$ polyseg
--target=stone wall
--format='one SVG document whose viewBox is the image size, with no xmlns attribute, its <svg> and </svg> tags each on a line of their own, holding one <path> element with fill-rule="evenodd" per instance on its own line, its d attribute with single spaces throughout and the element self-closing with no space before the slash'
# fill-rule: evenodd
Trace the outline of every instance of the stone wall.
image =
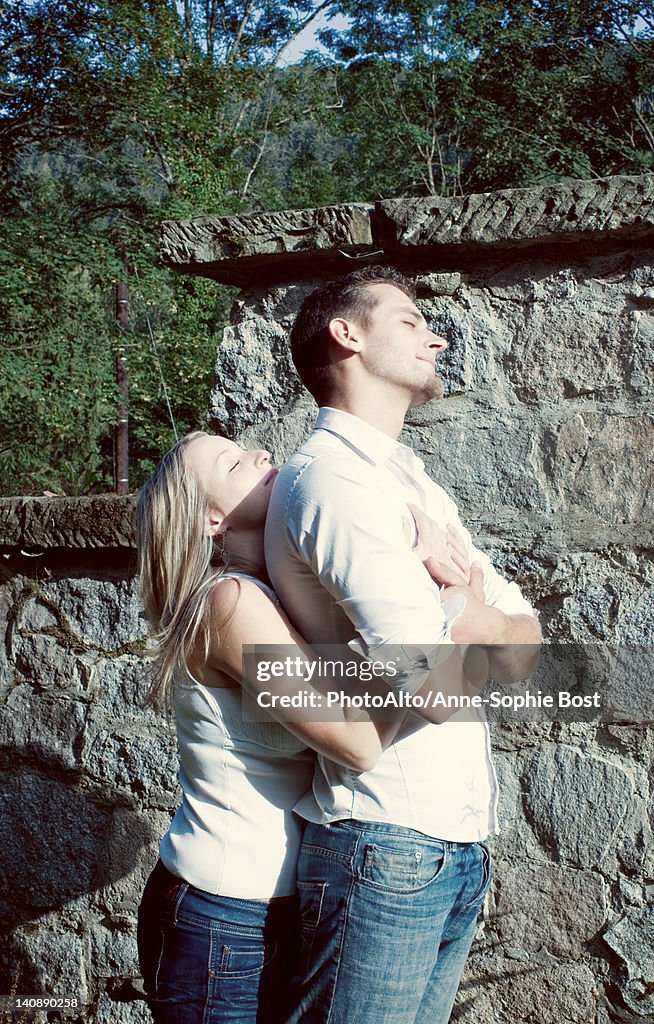
<svg viewBox="0 0 654 1024">
<path fill-rule="evenodd" d="M 478 542 L 539 607 L 546 635 L 553 640 L 651 647 L 654 612 L 653 520 L 654 176 L 643 176 L 453 199 L 397 200 L 366 207 L 209 219 L 164 225 L 163 256 L 176 269 L 240 285 L 218 360 L 209 410 L 214 427 L 246 443 L 264 444 L 281 460 L 309 429 L 315 410 L 294 375 L 286 348 L 289 326 L 302 297 L 321 279 L 350 271 L 356 258 L 396 264 L 415 279 L 421 308 L 451 344 L 443 363 L 447 397 L 412 412 L 403 436 L 457 501 Z M 6 622 L 1 723 L 4 818 L 9 824 L 2 915 L 13 934 L 0 953 L 22 992 L 78 992 L 89 1005 L 84 1020 L 128 1024 L 146 1019 L 135 978 L 134 916 L 139 892 L 176 799 L 174 742 L 165 720 L 138 707 L 146 677 L 129 526 L 129 500 L 28 500 L 3 504 L 0 543 L 4 545 L 0 614 Z M 464 1024 L 602 1024 L 646 1020 L 654 1013 L 654 732 L 648 723 L 625 720 L 619 723 L 504 724 L 493 731 L 502 789 L 502 834 L 494 840 L 495 876 L 485 921 L 468 966 L 453 1019 Z"/>
<path fill-rule="evenodd" d="M 157 845 L 176 803 L 176 748 L 169 724 L 159 715 L 140 707 L 148 683 L 143 653 L 145 628 L 139 604 L 132 533 L 133 500 L 111 497 L 91 499 L 16 499 L 0 501 L 0 621 L 5 642 L 0 649 L 0 751 L 2 842 L 0 901 L 1 928 L 4 940 L 0 946 L 1 992 L 77 998 L 86 1009 L 65 1017 L 107 1024 L 146 1022 L 150 1018 L 133 980 L 138 973 L 135 937 L 136 911 L 144 881 L 157 856 Z M 46 1020 L 45 1015 L 28 1015 L 13 1020 Z M 0 1011 L 0 1021 L 13 1019 Z"/>
</svg>

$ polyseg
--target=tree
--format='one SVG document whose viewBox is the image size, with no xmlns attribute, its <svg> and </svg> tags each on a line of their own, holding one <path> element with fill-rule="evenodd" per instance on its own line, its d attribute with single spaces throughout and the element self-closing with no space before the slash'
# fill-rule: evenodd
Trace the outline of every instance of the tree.
<svg viewBox="0 0 654 1024">
<path fill-rule="evenodd" d="M 381 0 L 372 7 L 344 0 L 340 7 L 352 19 L 346 31 L 326 30 L 321 37 L 342 69 L 340 92 L 344 100 L 341 131 L 355 141 L 346 166 L 336 168 L 351 176 L 351 198 L 375 198 L 392 194 L 457 193 L 543 183 L 569 176 L 587 177 L 618 173 L 639 173 L 654 167 L 654 32 L 648 4 L 607 0 L 547 0 L 499 4 L 493 0 L 451 0 L 445 4 L 421 0 Z"/>
<path fill-rule="evenodd" d="M 81 263 L 76 253 L 78 241 L 66 222 L 57 188 L 42 178 L 34 185 L 29 211 L 20 210 L 0 221 L 0 258 L 3 286 L 0 296 L 0 321 L 4 343 L 0 349 L 0 374 L 3 380 L 2 439 L 0 446 L 0 493 L 38 493 L 45 489 L 57 492 L 84 493 L 106 479 L 106 428 L 112 421 L 115 404 L 113 381 L 111 322 L 106 314 L 98 276 L 113 255 L 99 237 L 85 244 L 86 266 Z"/>
</svg>

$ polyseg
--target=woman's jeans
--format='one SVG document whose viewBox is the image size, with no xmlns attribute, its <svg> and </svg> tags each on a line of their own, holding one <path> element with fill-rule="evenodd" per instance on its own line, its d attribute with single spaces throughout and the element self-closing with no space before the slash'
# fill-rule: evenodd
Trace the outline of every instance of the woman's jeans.
<svg viewBox="0 0 654 1024">
<path fill-rule="evenodd" d="M 297 867 L 302 923 L 298 970 L 290 989 L 289 1024 L 447 1024 L 491 875 L 490 855 L 486 843 L 445 843 L 403 826 L 348 820 L 326 825 L 307 825 Z"/>
<path fill-rule="evenodd" d="M 298 913 L 296 896 L 267 901 L 247 900 L 212 895 L 196 888 L 170 873 L 159 860 L 149 878 L 139 910 L 138 925 L 139 958 L 149 1004 L 156 1024 L 279 1024 L 282 1004 L 295 963 Z"/>
</svg>

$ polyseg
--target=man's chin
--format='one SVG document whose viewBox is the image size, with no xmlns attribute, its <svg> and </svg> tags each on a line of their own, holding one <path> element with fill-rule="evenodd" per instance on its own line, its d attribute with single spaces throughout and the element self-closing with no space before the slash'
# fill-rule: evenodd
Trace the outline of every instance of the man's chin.
<svg viewBox="0 0 654 1024">
<path fill-rule="evenodd" d="M 416 394 L 410 404 L 409 408 L 414 408 L 435 399 L 441 399 L 444 395 L 444 386 L 443 382 L 440 378 L 435 376 L 429 382 L 420 392 Z"/>
</svg>

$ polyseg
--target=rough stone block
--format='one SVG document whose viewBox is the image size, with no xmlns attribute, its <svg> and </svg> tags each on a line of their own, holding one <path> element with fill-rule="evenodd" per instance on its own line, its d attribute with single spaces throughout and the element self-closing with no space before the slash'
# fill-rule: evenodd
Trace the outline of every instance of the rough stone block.
<svg viewBox="0 0 654 1024">
<path fill-rule="evenodd" d="M 453 1024 L 538 1024 L 594 1024 L 601 990 L 590 968 L 582 963 L 559 963 L 553 958 L 515 960 L 484 956 L 480 958 L 473 955 L 466 968 L 451 1019 Z"/>
<path fill-rule="evenodd" d="M 13 497 L 0 500 L 0 545 L 20 545 L 22 536 L 24 499 L 20 497 Z"/>
<path fill-rule="evenodd" d="M 542 528 L 537 521 L 507 540 L 503 531 L 494 554 L 495 563 L 501 569 L 506 566 L 512 576 L 516 572 L 529 593 L 542 603 L 541 620 L 547 636 L 557 643 L 577 642 L 580 652 L 584 645 L 623 644 L 647 649 L 651 643 L 651 621 L 646 610 L 650 607 L 654 567 L 646 554 L 637 556 L 629 549 L 630 543 L 647 550 L 651 545 L 648 524 L 628 524 L 622 529 L 596 517 L 578 518 L 571 515 L 567 521 L 552 519 L 549 527 Z M 481 546 L 486 547 L 490 541 L 486 532 L 481 534 Z M 533 552 L 533 557 L 521 555 L 521 549 Z M 606 647 L 599 646 L 598 651 L 602 654 Z M 618 700 L 617 707 L 625 706 Z"/>
<path fill-rule="evenodd" d="M 147 627 L 141 606 L 137 578 L 107 579 L 87 577 L 52 580 L 42 586 L 43 595 L 49 606 L 55 609 L 63 642 L 99 654 L 128 653 L 139 646 L 147 632 Z"/>
<path fill-rule="evenodd" d="M 451 273 L 444 272 L 419 275 L 416 279 L 416 286 L 418 297 L 422 297 L 434 295 L 439 296 L 450 296 L 454 294 L 460 286 L 462 282 L 462 275 L 457 272 Z"/>
<path fill-rule="evenodd" d="M 136 917 L 129 919 L 125 918 L 119 927 L 114 922 L 94 924 L 91 929 L 91 951 L 90 958 L 91 970 L 94 977 L 105 978 L 138 976 L 139 970 L 136 940 Z"/>
<path fill-rule="evenodd" d="M 511 862 L 525 860 L 534 854 L 536 843 L 534 835 L 523 813 L 521 789 L 521 778 L 522 774 L 521 759 L 514 750 L 510 751 L 499 749 L 497 739 L 500 729 L 496 725 L 493 729 L 493 757 L 499 784 L 498 818 L 500 829 L 499 835 L 493 837 L 491 847 L 493 859 L 501 861 L 507 860 Z M 533 735 L 528 741 L 530 748 L 534 742 Z"/>
<path fill-rule="evenodd" d="M 626 770 L 607 761 L 561 745 L 549 745 L 540 748 L 526 763 L 523 783 L 525 809 L 540 843 L 557 861 L 581 867 L 597 867 L 602 865 L 609 852 L 615 849 L 617 836 L 634 792 L 633 784 Z"/>
<path fill-rule="evenodd" d="M 247 321 L 225 329 L 216 364 L 214 384 L 210 397 L 209 416 L 219 432 L 231 437 L 252 423 L 273 418 L 291 401 L 302 393 L 303 387 L 292 366 L 287 327 L 281 324 Z"/>
<path fill-rule="evenodd" d="M 605 933 L 604 939 L 623 961 L 627 972 L 627 981 L 621 985 L 621 993 L 626 1003 L 638 1016 L 651 1017 L 654 1012 L 654 906 L 650 905 L 646 907 L 629 911 Z"/>
<path fill-rule="evenodd" d="M 3 775 L 3 785 L 0 791 L 0 815 L 5 825 L 5 837 L 0 865 L 0 916 L 6 921 L 19 921 L 53 907 L 60 907 L 78 896 L 92 892 L 97 882 L 98 850 L 102 848 L 107 826 L 107 813 L 90 800 L 86 794 L 77 788 L 23 769 L 20 773 L 5 771 Z"/>
<path fill-rule="evenodd" d="M 544 949 L 553 956 L 577 959 L 585 952 L 588 943 L 595 937 L 606 921 L 608 908 L 608 894 L 604 882 L 598 874 L 535 861 L 525 864 L 506 865 L 497 863 L 495 874 L 495 912 L 491 914 L 491 926 L 497 930 L 502 946 L 533 952 Z"/>
<path fill-rule="evenodd" d="M 262 447 L 270 451 L 272 464 L 280 465 L 299 445 L 310 433 L 318 411 L 315 403 L 309 395 L 303 395 L 291 404 L 283 416 L 278 420 L 269 419 L 258 422 L 248 427 L 240 433 L 238 440 L 243 446 L 251 448 Z"/>
<path fill-rule="evenodd" d="M 611 655 L 607 656 L 608 676 L 603 695 L 603 702 L 606 712 L 603 717 L 612 721 L 619 727 L 623 725 L 622 731 L 615 734 L 631 749 L 638 763 L 646 763 L 644 756 L 647 750 L 646 737 L 640 727 L 654 722 L 654 709 L 652 705 L 652 680 L 654 676 L 654 645 L 626 643 L 610 647 Z M 637 606 L 629 609 L 630 616 L 640 620 L 640 610 Z M 643 619 L 641 637 L 646 637 L 648 628 Z M 633 726 L 632 734 L 628 732 L 629 726 Z M 648 620 L 651 629 L 652 616 Z M 637 744 L 634 748 L 634 739 Z"/>
<path fill-rule="evenodd" d="M 149 806 L 141 811 L 117 806 L 113 811 L 104 846 L 98 855 L 98 869 L 101 883 L 93 896 L 98 910 L 112 920 L 132 917 L 136 914 L 147 879 L 157 859 L 160 840 L 170 825 L 171 813 L 158 811 Z"/>
<path fill-rule="evenodd" d="M 32 925 L 23 925 L 15 930 L 3 956 L 5 963 L 3 971 L 12 985 L 17 984 L 19 994 L 45 995 L 66 998 L 77 998 L 81 1004 L 88 1004 L 90 995 L 89 978 L 87 972 L 87 945 L 85 936 L 68 930 L 63 926 L 41 924 L 36 930 Z"/>
<path fill-rule="evenodd" d="M 133 520 L 135 500 L 132 496 L 101 495 L 72 498 L 57 497 L 53 498 L 27 497 L 0 500 L 0 546 L 13 544 L 28 549 L 71 548 L 128 548 L 133 546 Z"/>
<path fill-rule="evenodd" d="M 13 689 L 0 709 L 0 747 L 10 749 L 45 766 L 58 766 L 64 769 L 73 769 L 77 766 L 86 723 L 86 706 L 79 701 L 62 698 L 53 693 L 36 694 L 30 685 L 20 685 Z"/>
<path fill-rule="evenodd" d="M 632 522 L 648 517 L 651 511 L 651 495 L 654 488 L 654 459 L 651 454 L 654 443 L 654 419 L 651 414 L 634 415 L 633 410 L 626 415 L 606 415 L 584 410 L 564 419 L 557 426 L 555 436 L 545 439 L 545 447 L 552 452 L 551 479 L 554 492 L 558 490 L 565 505 L 594 512 L 613 521 Z M 633 454 L 637 451 L 642 453 L 638 474 L 633 474 Z"/>
<path fill-rule="evenodd" d="M 70 695 L 82 695 L 88 692 L 88 685 L 91 672 L 91 666 L 84 660 L 81 641 L 76 643 L 76 639 L 57 627 L 46 627 L 56 635 L 32 634 L 22 630 L 14 637 L 14 649 L 15 665 L 18 673 L 36 692 L 43 693 L 53 692 Z"/>
<path fill-rule="evenodd" d="M 43 630 L 54 629 L 58 626 L 58 618 L 55 610 L 36 595 L 27 599 L 23 605 L 20 618 L 20 628 L 28 633 L 33 632 L 42 632 Z"/>
<path fill-rule="evenodd" d="M 119 718 L 128 713 L 137 714 L 142 723 L 159 729 L 166 720 L 163 714 L 143 706 L 151 685 L 153 666 L 148 660 L 133 654 L 127 654 L 113 658 L 100 658 L 93 667 L 89 687 L 89 693 L 96 707 L 101 708 L 107 715 Z"/>
<path fill-rule="evenodd" d="M 438 336 L 448 341 L 448 347 L 439 355 L 436 365 L 436 371 L 444 385 L 446 395 L 452 395 L 464 392 L 470 388 L 475 375 L 479 370 L 479 363 L 483 357 L 481 347 L 471 335 L 471 326 L 468 319 L 459 308 L 442 300 L 437 300 L 422 304 L 422 311 L 429 323 L 431 328 Z"/>
<path fill-rule="evenodd" d="M 9 641 L 12 633 L 12 626 L 15 610 L 18 588 L 14 581 L 4 583 L 0 574 L 0 636 L 4 637 Z M 0 699 L 3 699 L 5 694 L 13 683 L 14 669 L 14 661 L 9 642 L 4 642 L 0 644 Z"/>
<path fill-rule="evenodd" d="M 483 515 L 485 510 L 500 509 L 509 503 L 516 511 L 545 513 L 551 511 L 552 500 L 551 489 L 545 478 L 539 448 L 540 424 L 522 410 L 509 411 L 505 409 L 489 407 L 484 403 L 459 396 L 452 396 L 411 413 L 401 437 L 424 461 L 427 470 L 434 480 L 455 498 L 465 522 L 467 517 Z"/>
<path fill-rule="evenodd" d="M 152 1024 L 152 1016 L 145 1002 L 141 1000 L 133 1001 L 128 1001 L 122 998 L 114 998 L 104 991 L 100 996 L 95 1008 L 93 1024 Z"/>
<path fill-rule="evenodd" d="M 131 728 L 108 721 L 103 725 L 98 721 L 90 726 L 88 743 L 82 755 L 84 766 L 90 778 L 106 788 L 107 793 L 116 797 L 121 794 L 141 799 L 147 797 L 159 805 L 168 806 L 176 800 L 178 761 L 175 740 L 171 734 L 142 734 L 138 722 Z"/>
</svg>

